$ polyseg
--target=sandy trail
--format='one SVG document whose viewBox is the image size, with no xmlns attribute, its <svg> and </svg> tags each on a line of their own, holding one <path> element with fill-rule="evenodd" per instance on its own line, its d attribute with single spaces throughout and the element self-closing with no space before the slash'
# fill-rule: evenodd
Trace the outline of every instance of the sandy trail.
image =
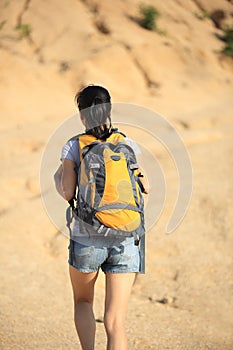
<svg viewBox="0 0 233 350">
<path fill-rule="evenodd" d="M 73 96 L 81 86 L 93 82 L 105 85 L 111 92 L 114 102 L 124 102 L 143 106 L 164 115 L 180 134 L 191 157 L 193 169 L 193 194 L 189 209 L 182 223 L 174 233 L 167 236 L 164 232 L 177 195 L 178 179 L 175 166 L 170 155 L 160 143 L 143 136 L 142 143 L 151 150 L 163 169 L 167 185 L 164 211 L 155 226 L 147 233 L 147 246 L 146 275 L 138 275 L 130 301 L 127 323 L 130 350 L 231 350 L 233 342 L 232 292 L 233 270 L 232 204 L 233 200 L 232 173 L 233 166 L 232 149 L 233 144 L 232 97 L 232 60 L 219 54 L 224 44 L 219 38 L 223 32 L 215 27 L 210 18 L 199 18 L 203 13 L 201 6 L 209 12 L 222 7 L 226 14 L 225 23 L 232 21 L 232 3 L 228 1 L 180 1 L 168 0 L 165 4 L 155 0 L 147 2 L 158 7 L 161 13 L 159 27 L 167 34 L 163 35 L 140 28 L 133 18 L 138 15 L 134 0 L 112 2 L 99 1 L 96 8 L 94 0 L 61 2 L 50 0 L 45 4 L 39 1 L 7 1 L 0 4 L 1 15 L 0 28 L 0 83 L 1 113 L 0 136 L 1 144 L 0 195 L 0 282 L 0 348 L 4 350 L 22 350 L 80 349 L 73 322 L 72 293 L 68 275 L 68 239 L 51 222 L 44 209 L 41 199 L 39 178 L 42 155 L 51 135 L 66 118 L 74 115 Z M 101 272 L 96 286 L 95 313 L 96 319 L 101 321 L 103 317 L 104 276 Z M 97 321 L 96 350 L 104 349 L 106 341 L 103 323 Z M 19 33 L 14 27 L 20 22 L 30 25 L 31 33 L 22 39 L 18 38 Z M 53 186 L 51 181 L 56 160 L 49 165 L 48 177 L 49 186 Z M 96 19 L 109 28 L 109 34 L 103 34 L 96 24 Z M 140 138 L 140 134 L 127 128 L 126 132 Z M 57 166 L 61 150 L 57 150 Z"/>
<path fill-rule="evenodd" d="M 127 326 L 129 337 L 130 349 L 230 349 L 232 342 L 231 332 L 232 326 L 231 308 L 232 304 L 232 245 L 231 224 L 232 186 L 231 182 L 232 160 L 232 135 L 233 129 L 229 119 L 225 118 L 225 122 L 218 126 L 217 130 L 221 137 L 217 139 L 208 137 L 204 140 L 191 140 L 188 148 L 192 158 L 194 173 L 194 191 L 190 208 L 181 226 L 170 237 L 163 234 L 166 215 L 162 216 L 157 225 L 147 234 L 147 274 L 138 276 L 130 303 Z M 73 349 L 78 348 L 72 317 L 72 298 L 67 269 L 67 238 L 52 226 L 42 207 L 39 191 L 37 174 L 44 143 L 29 138 L 30 128 L 25 128 L 18 139 L 12 134 L 16 144 L 21 142 L 21 152 L 17 153 L 17 148 L 10 154 L 16 161 L 10 162 L 8 157 L 2 157 L 2 192 L 8 193 L 7 188 L 15 189 L 1 208 L 1 340 L 3 349 Z M 97 318 L 101 319 L 103 314 L 104 277 L 102 274 L 97 284 L 95 309 Z M 102 349 L 105 337 L 102 323 L 97 323 L 97 349 Z M 176 186 L 173 170 L 165 159 L 164 165 L 168 184 Z M 189 130 L 183 130 L 185 143 L 189 144 Z M 207 126 L 210 135 L 216 133 L 216 128 Z M 196 132 L 204 132 L 205 128 L 196 128 Z M 168 303 L 163 304 L 163 298 L 168 298 Z"/>
</svg>

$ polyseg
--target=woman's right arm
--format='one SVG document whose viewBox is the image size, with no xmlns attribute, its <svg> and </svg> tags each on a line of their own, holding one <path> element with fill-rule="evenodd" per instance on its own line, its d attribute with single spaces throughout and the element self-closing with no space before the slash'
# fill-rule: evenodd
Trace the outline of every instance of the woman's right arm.
<svg viewBox="0 0 233 350">
<path fill-rule="evenodd" d="M 138 179 L 141 183 L 143 187 L 144 191 L 142 192 L 145 194 L 149 194 L 150 190 L 148 180 L 143 173 L 142 169 L 140 168 L 139 167 L 136 173 L 138 177 Z"/>
</svg>

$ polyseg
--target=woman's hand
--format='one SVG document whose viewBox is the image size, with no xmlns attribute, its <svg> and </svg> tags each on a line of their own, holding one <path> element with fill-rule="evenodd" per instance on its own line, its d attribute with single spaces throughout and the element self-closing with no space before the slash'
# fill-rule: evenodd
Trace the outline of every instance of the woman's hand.
<svg viewBox="0 0 233 350">
<path fill-rule="evenodd" d="M 137 171 L 138 180 L 140 181 L 142 185 L 144 190 L 143 193 L 144 194 L 149 194 L 150 190 L 148 180 L 143 174 L 141 169 L 139 168 Z"/>
</svg>

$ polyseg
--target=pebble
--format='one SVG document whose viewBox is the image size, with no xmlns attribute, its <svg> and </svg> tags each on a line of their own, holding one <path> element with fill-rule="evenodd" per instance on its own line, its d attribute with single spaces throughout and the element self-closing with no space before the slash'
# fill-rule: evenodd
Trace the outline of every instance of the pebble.
<svg viewBox="0 0 233 350">
<path fill-rule="evenodd" d="M 154 295 L 153 295 L 148 298 L 151 302 L 156 303 L 171 305 L 175 305 L 174 304 L 176 300 L 176 298 L 175 297 L 165 296 L 163 298 L 159 298 Z"/>
<path fill-rule="evenodd" d="M 94 320 L 98 323 L 104 323 L 104 319 L 103 316 L 100 316 L 98 317 Z"/>
</svg>

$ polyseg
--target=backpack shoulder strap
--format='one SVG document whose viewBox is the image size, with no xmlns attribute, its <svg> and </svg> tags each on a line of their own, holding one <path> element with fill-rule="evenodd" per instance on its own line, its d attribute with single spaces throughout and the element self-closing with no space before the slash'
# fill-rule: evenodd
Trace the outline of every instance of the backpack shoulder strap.
<svg viewBox="0 0 233 350">
<path fill-rule="evenodd" d="M 117 129 L 119 128 L 113 128 L 112 131 L 112 133 L 115 133 L 120 134 L 125 137 L 127 136 L 122 132 Z"/>
<path fill-rule="evenodd" d="M 89 134 L 83 134 L 78 137 L 79 148 L 80 158 L 81 162 L 82 160 L 82 153 L 84 152 L 82 152 L 84 148 L 85 147 L 93 143 L 101 142 L 94 136 Z"/>
<path fill-rule="evenodd" d="M 75 140 L 79 140 L 80 137 L 84 135 L 85 135 L 85 133 L 82 133 L 78 134 L 70 138 L 67 142 Z"/>
<path fill-rule="evenodd" d="M 92 135 L 88 134 L 81 134 L 78 138 L 79 144 L 81 149 L 82 149 L 86 146 L 94 142 L 98 141 L 96 137 Z"/>
<path fill-rule="evenodd" d="M 90 134 L 83 133 L 79 133 L 81 134 L 78 134 L 69 139 L 68 141 L 77 140 L 78 140 L 80 153 L 80 160 L 82 160 L 82 152 L 83 148 L 89 145 L 94 142 L 101 142 L 94 136 Z M 112 134 L 107 138 L 106 142 L 109 142 L 115 145 L 119 143 L 120 142 L 126 143 L 125 139 L 126 135 L 118 130 L 119 129 L 115 128 L 112 130 Z"/>
<path fill-rule="evenodd" d="M 112 134 L 107 138 L 106 142 L 109 142 L 115 145 L 120 142 L 126 143 L 125 139 L 126 135 L 119 131 L 118 130 L 116 127 L 114 130 L 113 128 Z"/>
</svg>

